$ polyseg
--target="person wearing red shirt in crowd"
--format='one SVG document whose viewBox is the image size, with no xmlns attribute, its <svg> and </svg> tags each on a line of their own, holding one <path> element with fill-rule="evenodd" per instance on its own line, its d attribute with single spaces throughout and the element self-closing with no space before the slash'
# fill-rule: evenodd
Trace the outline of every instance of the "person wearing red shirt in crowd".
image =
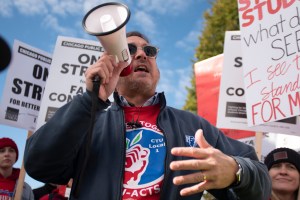
<svg viewBox="0 0 300 200">
<path fill-rule="evenodd" d="M 299 185 L 300 179 L 300 154 L 293 150 L 288 148 L 277 148 L 270 152 L 266 157 L 265 161 L 264 161 L 267 166 L 269 170 L 269 174 L 271 178 L 272 182 L 272 192 L 270 200 L 300 200 L 300 183 Z"/>
<path fill-rule="evenodd" d="M 12 139 L 3 137 L 5 138 L 0 138 L 0 199 L 3 200 L 10 200 L 14 198 L 16 190 L 18 180 L 20 172 L 20 169 L 16 168 L 13 168 L 13 166 L 16 162 L 18 158 L 18 149 L 16 144 Z M 34 200 L 34 198 L 33 193 L 31 188 L 28 184 L 24 182 L 23 190 L 22 195 L 22 200 Z"/>
</svg>

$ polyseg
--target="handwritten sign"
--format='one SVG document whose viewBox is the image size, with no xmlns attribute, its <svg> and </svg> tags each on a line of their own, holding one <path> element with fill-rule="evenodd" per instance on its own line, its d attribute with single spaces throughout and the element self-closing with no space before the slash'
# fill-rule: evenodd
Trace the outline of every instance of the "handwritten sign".
<svg viewBox="0 0 300 200">
<path fill-rule="evenodd" d="M 241 40 L 240 31 L 228 31 L 225 33 L 224 52 L 224 60 L 222 73 L 220 87 L 219 99 L 218 104 L 217 127 L 222 128 L 245 130 L 249 130 L 261 132 L 268 132 L 281 133 L 293 135 L 300 135 L 299 131 L 300 122 L 298 117 L 293 117 L 273 122 L 270 122 L 250 127 L 247 124 L 247 119 L 245 93 L 244 85 L 243 76 L 244 59 L 241 52 Z"/>
<path fill-rule="evenodd" d="M 300 115 L 300 5 L 299 1 L 293 0 L 271 1 L 238 0 L 242 48 L 244 63 L 244 67 L 243 71 L 244 78 L 247 108 L 248 125 L 252 126 Z"/>
</svg>

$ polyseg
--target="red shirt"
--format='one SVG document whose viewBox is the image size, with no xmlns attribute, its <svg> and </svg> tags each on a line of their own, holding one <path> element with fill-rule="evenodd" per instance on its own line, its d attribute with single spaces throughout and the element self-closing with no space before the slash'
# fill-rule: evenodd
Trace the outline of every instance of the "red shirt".
<svg viewBox="0 0 300 200">
<path fill-rule="evenodd" d="M 126 151 L 125 170 L 123 182 L 123 200 L 157 200 L 159 199 L 164 176 L 164 162 L 166 154 L 165 139 L 162 131 L 158 128 L 156 123 L 158 115 L 160 111 L 159 104 L 142 107 L 124 107 L 126 127 Z M 140 123 L 141 126 L 136 127 L 132 126 L 128 122 Z"/>
<path fill-rule="evenodd" d="M 14 192 L 16 185 L 17 180 L 19 177 L 20 169 L 13 168 L 12 174 L 9 177 L 5 178 L 0 173 L 0 199 L 3 200 L 11 200 L 14 194 Z"/>
</svg>

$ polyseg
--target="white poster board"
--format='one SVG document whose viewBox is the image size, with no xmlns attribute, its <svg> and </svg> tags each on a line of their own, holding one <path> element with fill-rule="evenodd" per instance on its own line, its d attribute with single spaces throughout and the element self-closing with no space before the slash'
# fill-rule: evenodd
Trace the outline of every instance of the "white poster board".
<svg viewBox="0 0 300 200">
<path fill-rule="evenodd" d="M 12 60 L 9 66 L 7 74 L 0 107 L 0 123 L 6 125 L 25 129 L 29 131 L 35 130 L 36 124 L 46 80 L 48 76 L 51 62 L 51 54 L 48 53 L 17 40 L 14 41 L 12 56 Z"/>
<path fill-rule="evenodd" d="M 59 36 L 57 40 L 53 56 L 50 73 L 47 81 L 43 98 L 41 105 L 41 109 L 38 118 L 37 129 L 44 124 L 51 118 L 58 108 L 71 101 L 73 97 L 84 92 L 85 92 L 85 78 L 84 74 L 86 70 L 89 66 L 97 61 L 104 51 L 103 47 L 100 46 L 100 42 L 75 38 Z"/>
<path fill-rule="evenodd" d="M 260 161 L 264 162 L 265 157 L 267 156 L 269 152 L 276 148 L 283 147 L 291 148 L 300 153 L 300 145 L 299 147 L 300 141 L 300 137 L 298 136 L 289 135 L 276 133 L 263 133 L 262 137 L 261 138 L 261 153 L 259 159 Z M 248 138 L 243 138 L 238 140 L 242 142 L 253 147 L 255 147 L 257 141 L 256 141 L 255 137 L 246 137 Z"/>
<path fill-rule="evenodd" d="M 300 138 L 299 136 L 295 136 L 283 134 L 273 133 L 266 133 L 263 135 L 262 144 L 262 157 L 261 161 L 264 161 L 265 158 L 269 152 L 276 148 L 282 147 L 286 147 L 294 150 L 300 153 Z"/>
<path fill-rule="evenodd" d="M 221 79 L 220 88 L 218 109 L 217 122 L 217 127 L 222 128 L 257 131 L 260 132 L 268 132 L 281 133 L 300 136 L 300 132 L 298 131 L 300 126 L 299 117 L 294 117 L 282 120 L 275 122 L 271 122 L 255 126 L 249 127 L 247 124 L 247 117 L 246 106 L 245 91 L 243 79 L 244 56 L 242 56 L 241 49 L 240 31 L 228 31 L 225 33 L 224 52 L 224 61 Z"/>
<path fill-rule="evenodd" d="M 248 125 L 252 126 L 266 123 L 276 121 L 298 115 L 300 114 L 300 48 L 300 2 L 295 0 L 287 1 L 257 1 L 247 0 L 243 1 L 239 0 L 239 15 L 241 35 L 242 49 L 244 65 L 244 78 L 247 108 Z"/>
</svg>

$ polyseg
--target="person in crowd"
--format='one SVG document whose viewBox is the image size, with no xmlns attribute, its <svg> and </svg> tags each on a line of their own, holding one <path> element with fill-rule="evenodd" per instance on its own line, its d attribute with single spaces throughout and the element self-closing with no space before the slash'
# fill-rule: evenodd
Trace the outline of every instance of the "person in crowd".
<svg viewBox="0 0 300 200">
<path fill-rule="evenodd" d="M 86 83 L 86 92 L 77 96 L 70 102 L 58 109 L 52 118 L 32 135 L 27 141 L 25 153 L 25 168 L 30 176 L 41 181 L 64 183 L 73 177 L 73 185 L 70 199 L 130 199 L 199 200 L 206 189 L 218 199 L 266 200 L 271 194 L 271 183 L 267 168 L 263 163 L 259 162 L 254 148 L 239 141 L 226 137 L 222 132 L 200 116 L 167 106 L 164 93 L 155 91 L 161 75 L 156 60 L 160 48 L 151 45 L 146 35 L 136 31 L 127 32 L 127 40 L 131 58 L 132 73 L 127 76 L 120 76 L 122 70 L 126 68 L 127 64 L 123 62 L 117 63 L 114 56 L 104 52 L 98 61 L 89 66 L 85 73 Z M 91 108 L 96 95 L 96 110 L 95 121 L 91 120 L 92 113 Z M 96 76 L 100 77 L 100 88 L 93 91 Z M 91 124 L 94 124 L 92 137 L 86 137 Z M 85 161 L 86 149 L 90 150 L 89 156 Z M 113 94 L 113 103 L 108 99 Z M 90 147 L 85 147 L 90 141 Z M 86 168 L 82 167 L 86 161 Z"/>
<path fill-rule="evenodd" d="M 5 200 L 14 199 L 16 192 L 18 180 L 19 179 L 20 169 L 18 168 L 14 168 L 13 166 L 16 162 L 18 159 L 19 152 L 16 144 L 11 138 L 3 137 L 4 138 L 0 138 L 0 199 L 1 199 Z M 22 195 L 22 200 L 34 200 L 34 196 L 31 187 L 25 182 L 24 181 Z"/>
<path fill-rule="evenodd" d="M 270 200 L 300 200 L 300 154 L 294 150 L 286 147 L 280 147 L 282 148 L 277 148 L 271 151 L 265 158 L 264 162 L 268 168 L 269 172 L 272 182 L 272 192 Z"/>
</svg>

